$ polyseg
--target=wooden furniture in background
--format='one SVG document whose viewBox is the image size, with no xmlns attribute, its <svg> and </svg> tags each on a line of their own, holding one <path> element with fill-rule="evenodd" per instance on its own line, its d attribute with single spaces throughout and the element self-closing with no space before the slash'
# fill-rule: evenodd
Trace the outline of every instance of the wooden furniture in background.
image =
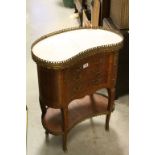
<svg viewBox="0 0 155 155">
<path fill-rule="evenodd" d="M 110 18 L 104 18 L 103 23 L 104 30 L 105 29 L 115 31 L 116 31 L 120 32 L 123 36 L 124 37 L 124 41 L 122 49 L 120 51 L 118 65 L 118 69 L 116 85 L 116 98 L 117 98 L 125 94 L 128 94 L 129 92 L 129 34 L 128 30 L 124 29 L 121 30 L 116 27 L 116 26 Z"/>
<path fill-rule="evenodd" d="M 91 1 L 93 2 L 91 10 L 91 25 L 94 26 L 99 26 L 99 22 L 100 8 L 100 0 L 94 0 L 96 1 Z"/>
<path fill-rule="evenodd" d="M 87 15 L 87 20 L 89 20 L 91 24 L 93 24 L 95 20 L 95 25 L 92 26 L 97 26 L 102 26 L 103 24 L 103 19 L 106 18 L 111 18 L 115 26 L 119 29 L 129 29 L 129 0 L 91 0 L 91 7 L 89 6 L 88 8 L 88 0 L 74 0 L 75 8 L 75 12 L 78 12 L 80 15 L 80 19 L 81 27 L 83 23 L 86 23 L 83 20 L 83 12 L 85 12 L 85 19 Z M 89 10 L 90 14 L 88 17 L 87 13 Z M 91 10 L 88 9 L 92 8 L 91 9 Z"/>
<path fill-rule="evenodd" d="M 125 94 L 128 94 L 129 92 L 129 0 L 103 0 L 102 7 L 103 25 L 104 29 L 109 27 L 111 30 L 119 31 L 124 37 L 124 43 L 123 47 L 120 52 L 118 66 L 118 70 L 116 86 L 116 98 L 117 98 Z"/>
<path fill-rule="evenodd" d="M 116 33 L 97 28 L 74 28 L 63 30 L 46 35 L 34 42 L 31 48 L 33 60 L 37 63 L 38 78 L 39 84 L 39 98 L 42 115 L 42 124 L 46 131 L 46 134 L 50 133 L 56 135 L 63 135 L 63 150 L 67 150 L 67 134 L 76 124 L 88 118 L 99 115 L 104 114 L 106 115 L 106 130 L 109 130 L 109 124 L 111 113 L 114 109 L 115 87 L 117 72 L 118 55 L 121 47 L 122 47 L 123 37 Z M 105 96 L 95 93 L 99 89 L 106 88 L 108 92 L 108 96 Z"/>
<path fill-rule="evenodd" d="M 88 0 L 74 0 L 75 8 L 75 12 L 78 12 L 79 13 L 81 26 L 97 26 L 102 25 L 102 0 L 92 0 L 88 8 Z"/>
<path fill-rule="evenodd" d="M 82 18 L 83 18 L 82 22 L 82 26 L 87 27 L 92 27 L 90 20 L 89 20 L 85 11 L 84 9 L 83 11 Z"/>
<path fill-rule="evenodd" d="M 86 0 L 74 0 L 75 12 L 75 13 L 79 13 L 80 20 L 80 24 L 82 27 L 83 19 L 83 10 L 86 9 L 87 5 L 86 7 Z"/>
<path fill-rule="evenodd" d="M 118 29 L 129 29 L 129 0 L 111 0 L 110 9 L 110 17 L 115 25 Z"/>
</svg>

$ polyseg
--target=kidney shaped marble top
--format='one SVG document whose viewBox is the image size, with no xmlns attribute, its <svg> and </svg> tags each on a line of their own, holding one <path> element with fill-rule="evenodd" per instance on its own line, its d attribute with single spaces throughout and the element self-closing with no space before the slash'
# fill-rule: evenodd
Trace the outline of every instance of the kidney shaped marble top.
<svg viewBox="0 0 155 155">
<path fill-rule="evenodd" d="M 64 61 L 74 56 L 75 56 L 81 52 L 95 47 L 107 45 L 113 45 L 122 42 L 123 38 L 122 36 L 110 31 L 105 30 L 101 29 L 77 29 L 75 30 L 67 31 L 65 32 L 53 35 L 41 40 L 35 44 L 32 48 L 32 53 L 39 58 L 44 60 L 46 61 L 57 62 Z"/>
</svg>

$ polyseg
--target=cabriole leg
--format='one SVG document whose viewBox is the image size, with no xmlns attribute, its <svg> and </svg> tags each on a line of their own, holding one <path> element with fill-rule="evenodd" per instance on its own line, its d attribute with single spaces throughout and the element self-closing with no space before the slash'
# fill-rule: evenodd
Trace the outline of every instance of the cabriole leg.
<svg viewBox="0 0 155 155">
<path fill-rule="evenodd" d="M 43 119 L 46 113 L 47 109 L 47 108 L 41 101 L 40 99 L 40 103 L 41 113 L 42 111 L 41 119 Z M 45 133 L 47 137 L 49 133 L 46 129 L 45 132 Z"/>
<path fill-rule="evenodd" d="M 111 113 L 112 110 L 114 105 L 115 93 L 115 88 L 112 88 L 108 89 L 108 107 L 107 108 L 109 109 L 107 109 L 109 113 L 106 115 L 106 124 L 105 128 L 108 132 L 109 130 L 109 125 Z"/>
<path fill-rule="evenodd" d="M 68 107 L 66 108 L 62 108 L 61 110 L 62 114 L 63 126 L 63 150 L 66 151 L 67 151 L 67 133 L 68 119 Z"/>
</svg>

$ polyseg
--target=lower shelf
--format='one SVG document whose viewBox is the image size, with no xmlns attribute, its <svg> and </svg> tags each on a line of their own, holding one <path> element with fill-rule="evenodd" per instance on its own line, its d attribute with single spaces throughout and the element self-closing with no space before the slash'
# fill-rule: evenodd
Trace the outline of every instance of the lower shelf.
<svg viewBox="0 0 155 155">
<path fill-rule="evenodd" d="M 88 95 L 82 98 L 74 100 L 69 104 L 68 109 L 68 124 L 67 131 L 68 131 L 72 128 L 78 123 L 88 118 L 99 115 L 104 114 L 108 114 L 107 107 L 108 105 L 108 101 L 107 97 L 102 96 L 98 94 L 93 94 L 92 96 Z M 42 121 L 42 123 L 45 129 L 49 132 L 55 135 L 58 135 L 63 134 L 62 121 L 61 110 L 59 109 L 48 108 L 46 113 Z"/>
</svg>

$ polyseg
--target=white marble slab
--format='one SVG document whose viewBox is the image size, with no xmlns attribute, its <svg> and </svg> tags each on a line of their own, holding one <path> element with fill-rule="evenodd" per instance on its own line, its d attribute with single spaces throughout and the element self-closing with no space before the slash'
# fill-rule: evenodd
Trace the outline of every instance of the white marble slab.
<svg viewBox="0 0 155 155">
<path fill-rule="evenodd" d="M 55 62 L 64 61 L 72 57 L 85 50 L 95 47 L 99 46 L 106 45 L 116 44 L 122 42 L 123 38 L 119 35 L 115 33 L 108 31 L 100 29 L 77 29 L 79 30 L 75 30 L 62 33 L 49 37 L 43 40 L 42 40 L 35 45 L 32 50 L 34 55 L 35 55 L 40 58 L 45 60 Z"/>
</svg>

